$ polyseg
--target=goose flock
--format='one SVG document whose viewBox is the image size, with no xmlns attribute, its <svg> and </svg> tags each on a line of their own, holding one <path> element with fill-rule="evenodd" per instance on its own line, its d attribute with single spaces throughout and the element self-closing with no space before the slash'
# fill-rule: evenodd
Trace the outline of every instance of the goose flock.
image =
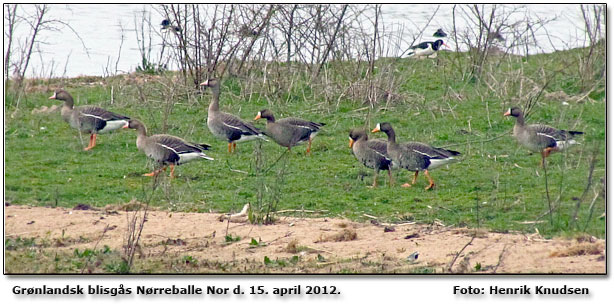
<svg viewBox="0 0 614 304">
<path fill-rule="evenodd" d="M 203 152 L 209 149 L 210 145 L 193 143 L 172 135 L 160 134 L 148 136 L 146 126 L 140 121 L 93 106 L 74 107 L 73 97 L 67 92 L 59 88 L 49 99 L 65 101 L 61 111 L 61 116 L 70 126 L 90 135 L 90 142 L 84 150 L 95 148 L 97 135 L 128 127 L 137 131 L 136 147 L 158 164 L 158 168 L 144 176 L 155 176 L 170 167 L 170 178 L 174 177 L 175 166 L 201 159 L 214 160 Z M 424 190 L 431 190 L 436 186 L 429 172 L 438 167 L 458 162 L 461 153 L 457 151 L 434 147 L 428 144 L 414 141 L 398 143 L 395 131 L 389 122 L 379 122 L 371 133 L 382 132 L 386 134 L 387 140 L 369 138 L 365 130 L 357 128 L 350 130 L 349 137 L 350 141 L 349 145 L 356 159 L 365 166 L 374 170 L 373 188 L 377 186 L 377 178 L 380 170 L 388 170 L 389 186 L 395 184 L 391 173 L 392 169 L 405 169 L 414 173 L 411 183 L 404 183 L 401 187 L 410 187 L 416 184 L 419 172 L 423 171 L 429 183 Z M 199 85 L 212 91 L 212 97 L 207 114 L 207 126 L 213 137 L 228 142 L 228 153 L 235 153 L 237 143 L 254 140 L 272 141 L 288 149 L 307 142 L 306 154 L 311 155 L 312 140 L 326 124 L 292 117 L 277 120 L 270 109 L 264 109 L 258 112 L 253 120 L 266 119 L 266 128 L 262 130 L 237 116 L 220 110 L 220 79 L 208 79 Z M 541 166 L 545 166 L 545 159 L 553 152 L 561 151 L 577 143 L 573 138 L 583 132 L 562 130 L 541 124 L 525 125 L 523 111 L 517 107 L 512 107 L 503 115 L 517 118 L 512 132 L 519 144 L 532 151 L 542 153 Z M 408 56 L 419 58 L 425 57 L 434 58 L 442 46 L 447 46 L 442 39 L 422 42 L 409 48 Z M 182 30 L 165 19 L 161 25 L 163 29 Z M 439 28 L 432 36 L 444 39 L 448 34 Z"/>
<path fill-rule="evenodd" d="M 194 143 L 173 135 L 163 134 L 148 135 L 146 126 L 141 121 L 94 106 L 85 106 L 75 107 L 73 97 L 66 90 L 58 89 L 49 99 L 64 101 L 61 111 L 62 118 L 72 127 L 90 135 L 90 142 L 84 150 L 90 150 L 95 147 L 97 135 L 123 128 L 135 129 L 137 133 L 136 145 L 139 150 L 158 164 L 157 168 L 144 176 L 156 176 L 170 167 L 170 178 L 174 177 L 175 166 L 180 165 L 196 160 L 215 160 L 204 153 L 211 147 L 207 144 Z M 356 128 L 349 131 L 350 146 L 356 159 L 365 166 L 374 170 L 373 188 L 377 186 L 377 178 L 380 170 L 388 171 L 389 180 L 388 185 L 393 185 L 394 181 L 391 173 L 392 169 L 405 169 L 414 173 L 412 181 L 402 184 L 402 187 L 410 187 L 416 183 L 419 172 L 423 171 L 428 183 L 424 190 L 432 190 L 436 185 L 429 171 L 442 166 L 452 164 L 459 161 L 460 152 L 432 146 L 428 144 L 414 141 L 398 142 L 395 131 L 389 122 L 379 122 L 371 133 L 381 132 L 386 134 L 387 140 L 369 138 L 365 129 Z M 272 110 L 264 109 L 258 112 L 253 120 L 266 119 L 266 128 L 262 130 L 237 116 L 220 110 L 220 80 L 211 78 L 200 85 L 211 89 L 212 99 L 208 108 L 207 127 L 215 137 L 228 143 L 228 153 L 236 153 L 236 143 L 253 140 L 272 141 L 289 150 L 293 147 L 307 142 L 306 154 L 310 154 L 312 141 L 325 124 L 293 117 L 276 120 Z M 562 130 L 541 124 L 525 125 L 523 111 L 517 107 L 512 107 L 503 115 L 517 118 L 512 133 L 520 145 L 532 151 L 540 152 L 542 157 L 541 166 L 551 153 L 561 151 L 577 143 L 573 137 L 584 132 Z"/>
</svg>

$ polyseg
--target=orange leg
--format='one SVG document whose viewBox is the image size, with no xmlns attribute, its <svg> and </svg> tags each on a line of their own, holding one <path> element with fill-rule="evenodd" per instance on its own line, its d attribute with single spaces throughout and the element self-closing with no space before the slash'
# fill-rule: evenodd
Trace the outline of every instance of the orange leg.
<svg viewBox="0 0 614 304">
<path fill-rule="evenodd" d="M 90 148 L 94 148 L 96 145 L 97 134 L 95 132 L 93 135 L 93 140 L 92 147 Z"/>
<path fill-rule="evenodd" d="M 170 172 L 170 177 L 171 179 L 174 178 L 174 174 L 175 166 L 174 164 L 170 164 L 171 171 Z"/>
<path fill-rule="evenodd" d="M 155 170 L 149 173 L 143 174 L 143 176 L 157 176 L 160 172 L 164 170 L 165 172 L 167 167 L 165 166 L 157 170 Z"/>
<path fill-rule="evenodd" d="M 312 142 L 311 138 L 309 138 L 308 145 L 306 152 L 309 155 L 311 155 L 311 146 Z"/>
<path fill-rule="evenodd" d="M 232 143 L 229 142 L 228 145 L 228 153 L 232 153 Z"/>
<path fill-rule="evenodd" d="M 429 174 L 427 169 L 424 173 L 425 175 L 428 179 L 429 180 L 429 184 L 425 189 L 425 190 L 429 190 L 433 188 L 435 185 L 433 180 Z"/>
<path fill-rule="evenodd" d="M 95 146 L 96 134 L 94 133 L 90 135 L 90 139 L 88 145 L 84 150 L 87 151 L 91 149 Z"/>
<path fill-rule="evenodd" d="M 545 164 L 545 159 L 550 155 L 553 150 L 554 152 L 554 148 L 550 147 L 547 148 L 543 150 L 542 149 L 541 156 L 542 154 L 541 167 L 543 168 Z"/>
<path fill-rule="evenodd" d="M 412 181 L 412 185 L 414 185 L 416 183 L 419 172 L 420 171 L 415 171 L 415 173 Z"/>
<path fill-rule="evenodd" d="M 233 142 L 233 153 L 236 152 L 236 142 Z"/>
</svg>

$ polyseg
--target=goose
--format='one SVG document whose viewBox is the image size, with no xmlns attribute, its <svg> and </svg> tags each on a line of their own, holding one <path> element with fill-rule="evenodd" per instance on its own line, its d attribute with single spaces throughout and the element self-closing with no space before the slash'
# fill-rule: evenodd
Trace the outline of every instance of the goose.
<svg viewBox="0 0 614 304">
<path fill-rule="evenodd" d="M 374 140 L 369 140 L 367 133 L 361 129 L 352 129 L 349 134 L 349 145 L 352 149 L 353 153 L 357 160 L 367 167 L 374 169 L 374 178 L 372 186 L 373 188 L 377 187 L 377 177 L 380 170 L 387 170 L 389 178 L 389 186 L 391 186 L 393 182 L 391 171 L 392 169 L 392 161 L 387 154 L 387 142 L 378 139 Z"/>
<path fill-rule="evenodd" d="M 324 123 L 318 123 L 297 118 L 292 117 L 276 120 L 272 111 L 267 109 L 265 109 L 258 112 L 254 120 L 258 120 L 263 118 L 267 120 L 266 127 L 266 131 L 264 134 L 271 138 L 280 145 L 286 147 L 290 150 L 294 146 L 308 141 L 308 146 L 306 152 L 307 154 L 311 154 L 311 149 L 312 141 L 319 131 L 320 127 L 324 126 Z"/>
<path fill-rule="evenodd" d="M 212 134 L 219 139 L 228 141 L 228 152 L 231 153 L 236 151 L 236 143 L 239 142 L 257 139 L 267 140 L 265 139 L 261 131 L 250 123 L 242 120 L 236 116 L 219 110 L 220 82 L 216 79 L 208 79 L 199 85 L 211 88 L 213 97 L 212 101 L 209 106 L 208 111 L 207 125 Z"/>
<path fill-rule="evenodd" d="M 136 144 L 137 148 L 159 164 L 160 168 L 144 175 L 145 176 L 157 176 L 162 170 L 166 170 L 167 166 L 171 167 L 170 177 L 174 179 L 174 173 L 175 165 L 180 165 L 198 159 L 215 160 L 207 155 L 202 151 L 207 150 L 211 147 L 205 144 L 197 144 L 188 142 L 181 138 L 175 136 L 164 134 L 159 134 L 148 136 L 146 126 L 138 120 L 132 119 L 126 127 L 137 131 L 137 137 Z"/>
<path fill-rule="evenodd" d="M 582 131 L 569 131 L 557 129 L 544 124 L 536 124 L 526 125 L 524 119 L 524 115 L 521 109 L 517 107 L 511 107 L 504 114 L 504 116 L 511 116 L 516 118 L 516 122 L 513 129 L 513 135 L 519 144 L 532 151 L 537 152 L 541 152 L 542 157 L 541 164 L 542 168 L 544 165 L 545 159 L 553 152 L 563 151 L 573 145 L 578 144 L 573 138 L 575 135 L 584 134 Z"/>
<path fill-rule="evenodd" d="M 72 96 L 66 91 L 58 88 L 49 99 L 65 101 L 61 110 L 61 116 L 70 126 L 84 133 L 90 133 L 90 140 L 88 146 L 83 150 L 88 151 L 96 146 L 96 142 L 97 134 L 107 133 L 121 128 L 127 126 L 130 119 L 129 117 L 117 114 L 95 106 L 86 106 L 74 107 L 74 101 Z"/>
<path fill-rule="evenodd" d="M 416 142 L 397 143 L 394 130 L 390 123 L 384 122 L 376 125 L 372 132 L 383 132 L 388 136 L 387 152 L 392 160 L 393 166 L 406 169 L 415 172 L 412 182 L 412 185 L 416 183 L 419 171 L 423 170 L 425 175 L 428 178 L 429 184 L 424 190 L 431 190 L 435 185 L 428 171 L 444 165 L 459 161 L 453 157 L 461 154 L 456 151 L 433 147 L 427 144 Z M 401 187 L 412 187 L 408 182 Z"/>
<path fill-rule="evenodd" d="M 419 58 L 426 56 L 430 58 L 435 58 L 439 49 L 442 45 L 448 47 L 441 38 L 433 42 L 429 41 L 420 43 L 416 45 L 410 47 L 411 51 L 406 55 L 411 56 L 415 56 Z"/>
</svg>

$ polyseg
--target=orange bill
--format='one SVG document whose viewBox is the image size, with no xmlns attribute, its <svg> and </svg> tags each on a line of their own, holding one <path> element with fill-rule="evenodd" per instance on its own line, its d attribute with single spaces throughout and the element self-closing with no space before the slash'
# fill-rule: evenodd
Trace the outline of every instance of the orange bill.
<svg viewBox="0 0 614 304">
<path fill-rule="evenodd" d="M 350 148 L 353 147 L 354 141 L 352 138 L 349 138 L 349 146 Z"/>
</svg>

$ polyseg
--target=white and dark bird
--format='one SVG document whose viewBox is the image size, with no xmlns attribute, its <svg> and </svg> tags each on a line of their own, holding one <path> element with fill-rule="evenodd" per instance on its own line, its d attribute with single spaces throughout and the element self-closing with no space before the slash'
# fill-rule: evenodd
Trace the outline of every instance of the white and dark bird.
<svg viewBox="0 0 614 304">
<path fill-rule="evenodd" d="M 435 41 L 429 41 L 418 44 L 410 47 L 410 50 L 407 55 L 411 57 L 415 57 L 419 58 L 424 57 L 435 58 L 438 52 L 442 46 L 447 46 L 442 39 L 439 39 Z"/>
</svg>

